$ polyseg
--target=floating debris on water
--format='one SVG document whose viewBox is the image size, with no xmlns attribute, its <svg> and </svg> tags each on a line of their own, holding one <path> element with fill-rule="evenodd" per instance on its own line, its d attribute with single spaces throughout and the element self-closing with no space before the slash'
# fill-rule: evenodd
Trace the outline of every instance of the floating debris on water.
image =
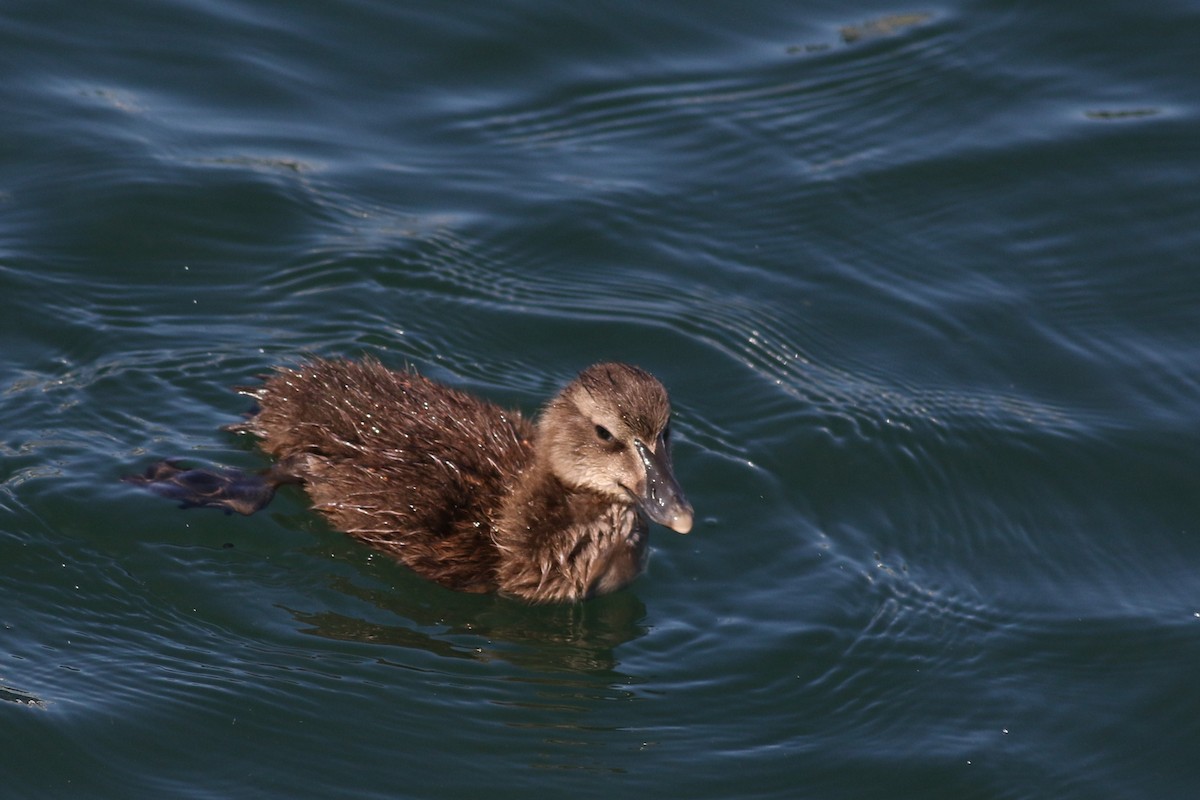
<svg viewBox="0 0 1200 800">
<path fill-rule="evenodd" d="M 925 23 L 935 16 L 930 12 L 909 13 L 889 15 L 858 24 L 840 26 L 839 33 L 843 43 L 850 44 L 866 39 L 886 37 Z M 787 55 L 795 55 L 823 52 L 831 50 L 831 45 L 827 43 L 792 44 L 786 48 Z"/>
<path fill-rule="evenodd" d="M 1143 108 L 1119 109 L 1099 109 L 1086 111 L 1085 116 L 1089 119 L 1109 121 L 1142 118 L 1159 115 L 1162 111 L 1156 108 L 1142 107 Z"/>
<path fill-rule="evenodd" d="M 0 685 L 0 700 L 12 702 L 22 705 L 32 706 L 40 708 L 46 708 L 46 702 L 35 695 L 8 686 Z"/>
<path fill-rule="evenodd" d="M 852 43 L 863 39 L 889 36 L 908 28 L 916 26 L 926 22 L 934 15 L 928 12 L 911 13 L 890 15 L 856 25 L 841 26 L 840 31 L 844 43 Z"/>
</svg>

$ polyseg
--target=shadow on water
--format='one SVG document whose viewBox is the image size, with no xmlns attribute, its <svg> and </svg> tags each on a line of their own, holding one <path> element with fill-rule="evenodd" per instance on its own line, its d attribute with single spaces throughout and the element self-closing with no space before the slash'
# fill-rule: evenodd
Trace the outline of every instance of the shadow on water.
<svg viewBox="0 0 1200 800">
<path fill-rule="evenodd" d="M 575 604 L 532 606 L 509 598 L 456 593 L 414 577 L 380 589 L 362 586 L 355 575 L 332 577 L 328 587 L 346 597 L 364 602 L 394 619 L 394 623 L 329 609 L 310 612 L 284 607 L 304 635 L 370 646 L 376 665 L 422 674 L 416 684 L 402 679 L 404 685 L 435 687 L 455 697 L 470 696 L 471 717 L 527 744 L 505 756 L 532 769 L 608 774 L 625 772 L 620 756 L 641 734 L 618 722 L 622 709 L 644 700 L 648 678 L 622 662 L 617 649 L 648 635 L 647 607 L 629 590 Z"/>
<path fill-rule="evenodd" d="M 482 662 L 503 661 L 533 671 L 607 673 L 618 667 L 615 648 L 645 635 L 646 606 L 633 594 L 626 592 L 569 605 L 530 606 L 514 600 L 496 597 L 458 596 L 437 587 L 430 587 L 438 596 L 436 603 L 389 589 L 368 589 L 344 577 L 335 577 L 331 588 L 409 622 L 389 625 L 331 611 L 307 612 L 289 608 L 285 609 L 304 627 L 300 632 L 333 640 L 420 649 L 438 656 Z"/>
</svg>

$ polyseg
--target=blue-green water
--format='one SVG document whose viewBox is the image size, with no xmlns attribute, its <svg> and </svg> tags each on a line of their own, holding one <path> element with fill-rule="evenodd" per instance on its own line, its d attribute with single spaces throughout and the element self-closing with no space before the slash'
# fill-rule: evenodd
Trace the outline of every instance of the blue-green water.
<svg viewBox="0 0 1200 800">
<path fill-rule="evenodd" d="M 653 797 L 706 798 L 1193 798 L 1200 787 L 1200 278 L 1198 7 L 1193 3 L 782 3 L 397 3 L 380 0 L 119 0 L 103 4 L 12 2 L 0 12 L 0 766 L 4 798 Z M 181 510 L 117 481 L 163 455 L 257 468 L 264 459 L 220 428 L 247 408 L 228 388 L 305 354 L 376 356 L 530 411 L 590 361 L 620 357 L 652 370 L 670 387 L 677 410 L 675 464 L 699 520 L 687 538 L 656 529 L 649 573 L 624 592 L 574 607 L 541 608 L 442 590 L 331 530 L 291 491 L 251 519 Z"/>
</svg>

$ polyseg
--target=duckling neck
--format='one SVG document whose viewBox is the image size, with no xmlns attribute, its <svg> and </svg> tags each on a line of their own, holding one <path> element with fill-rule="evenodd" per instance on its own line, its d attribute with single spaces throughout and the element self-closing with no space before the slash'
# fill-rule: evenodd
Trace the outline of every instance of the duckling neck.
<svg viewBox="0 0 1200 800">
<path fill-rule="evenodd" d="M 535 461 L 512 496 L 495 531 L 495 541 L 501 557 L 497 573 L 499 591 L 536 602 L 574 601 L 617 590 L 636 578 L 645 566 L 647 526 L 632 504 L 589 490 L 567 486 L 542 464 Z"/>
</svg>

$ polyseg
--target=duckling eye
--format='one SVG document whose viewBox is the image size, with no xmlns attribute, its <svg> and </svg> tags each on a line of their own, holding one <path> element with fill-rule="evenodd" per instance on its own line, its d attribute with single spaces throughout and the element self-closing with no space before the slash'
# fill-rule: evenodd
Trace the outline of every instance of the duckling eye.
<svg viewBox="0 0 1200 800">
<path fill-rule="evenodd" d="M 596 425 L 595 430 L 597 437 L 602 441 L 607 442 L 612 440 L 613 436 L 608 429 L 600 425 Z"/>
</svg>

